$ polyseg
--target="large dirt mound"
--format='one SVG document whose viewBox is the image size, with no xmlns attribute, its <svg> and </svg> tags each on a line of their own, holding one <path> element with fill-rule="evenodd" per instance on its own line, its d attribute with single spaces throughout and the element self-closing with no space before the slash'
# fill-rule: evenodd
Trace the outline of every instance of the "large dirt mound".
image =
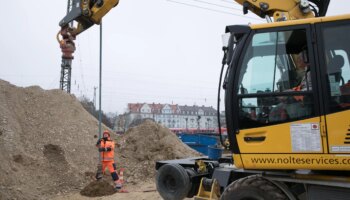
<svg viewBox="0 0 350 200">
<path fill-rule="evenodd" d="M 120 149 L 117 150 L 117 158 L 120 162 L 116 165 L 120 167 L 125 167 L 125 178 L 128 182 L 135 183 L 148 179 L 154 179 L 155 173 L 155 162 L 159 160 L 166 160 L 183 158 L 196 156 L 200 156 L 200 154 L 190 148 L 179 140 L 177 136 L 168 129 L 152 121 L 148 120 L 140 125 L 129 129 L 121 138 L 116 140 L 120 145 Z"/>
<path fill-rule="evenodd" d="M 97 121 L 88 113 L 83 108 L 74 96 L 66 93 L 60 90 L 54 90 L 46 91 L 38 87 L 21 88 L 12 85 L 7 82 L 0 80 L 0 158 L 1 162 L 0 167 L 0 199 L 49 199 L 49 196 L 65 193 L 75 190 L 79 190 L 91 180 L 88 172 L 96 171 L 98 157 L 98 153 L 94 147 L 96 140 L 94 137 L 98 130 Z"/>
<path fill-rule="evenodd" d="M 98 153 L 95 147 L 98 128 L 98 121 L 86 111 L 75 97 L 60 90 L 52 90 L 46 91 L 38 87 L 31 87 L 23 88 L 12 85 L 0 79 L 0 162 L 0 199 L 49 199 L 53 196 L 81 190 L 93 180 L 98 160 Z M 117 138 L 112 135 L 121 146 L 116 149 L 116 160 L 118 168 L 125 168 L 125 178 L 127 182 L 136 183 L 149 179 L 154 179 L 155 169 L 155 161 L 180 158 L 199 155 L 197 153 L 185 145 L 169 130 L 151 121 L 147 121 L 139 126 L 129 129 L 125 135 Z M 104 180 L 108 181 L 113 188 L 110 175 L 106 174 Z"/>
</svg>

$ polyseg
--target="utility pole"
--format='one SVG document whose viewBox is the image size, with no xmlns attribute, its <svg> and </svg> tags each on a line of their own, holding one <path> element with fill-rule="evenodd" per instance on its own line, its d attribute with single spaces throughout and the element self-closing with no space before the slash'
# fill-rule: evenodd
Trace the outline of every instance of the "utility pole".
<svg viewBox="0 0 350 200">
<path fill-rule="evenodd" d="M 100 49 L 99 70 L 99 139 L 102 138 L 101 128 L 102 114 L 101 104 L 102 82 L 102 22 L 101 20 L 100 27 Z M 101 158 L 99 153 L 99 161 L 101 161 Z"/>
<path fill-rule="evenodd" d="M 100 48 L 99 71 L 99 122 L 98 126 L 99 134 L 99 141 L 102 137 L 101 124 L 102 117 L 101 108 L 101 101 L 102 83 L 102 22 L 101 20 L 100 27 Z M 96 175 L 97 179 L 101 179 L 103 175 L 102 168 L 101 159 L 101 155 L 102 154 L 98 153 L 99 162 L 97 166 L 97 171 Z"/>
</svg>

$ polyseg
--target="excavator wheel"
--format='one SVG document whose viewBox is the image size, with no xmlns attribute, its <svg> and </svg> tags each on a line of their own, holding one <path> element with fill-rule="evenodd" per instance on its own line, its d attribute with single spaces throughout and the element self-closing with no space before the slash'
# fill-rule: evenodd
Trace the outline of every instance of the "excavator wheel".
<svg viewBox="0 0 350 200">
<path fill-rule="evenodd" d="M 198 193 L 199 186 L 200 184 L 200 182 L 197 183 L 192 180 L 190 180 L 190 188 L 189 192 L 188 192 L 186 197 L 189 198 L 194 198 L 192 197 Z M 192 177 L 197 175 L 197 173 L 194 169 L 190 168 L 187 168 L 185 169 L 189 177 Z"/>
<path fill-rule="evenodd" d="M 166 164 L 159 168 L 157 172 L 156 179 L 156 184 L 157 190 L 164 200 L 181 200 L 185 198 L 188 194 L 190 190 L 192 185 L 190 181 L 190 179 L 186 171 L 183 167 L 178 164 Z"/>
<path fill-rule="evenodd" d="M 234 182 L 227 186 L 220 199 L 223 200 L 289 200 L 289 198 L 284 194 L 282 190 L 269 181 L 261 177 L 255 175 L 253 176 L 249 176 L 238 180 Z"/>
</svg>

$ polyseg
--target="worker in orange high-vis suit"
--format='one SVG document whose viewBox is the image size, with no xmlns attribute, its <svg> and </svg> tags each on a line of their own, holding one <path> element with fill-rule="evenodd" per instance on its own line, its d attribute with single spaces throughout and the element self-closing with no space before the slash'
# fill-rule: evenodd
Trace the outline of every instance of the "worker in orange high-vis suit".
<svg viewBox="0 0 350 200">
<path fill-rule="evenodd" d="M 122 183 L 119 179 L 118 175 L 116 171 L 116 165 L 114 161 L 114 153 L 115 145 L 114 141 L 111 140 L 109 130 L 108 132 L 107 130 L 103 132 L 103 138 L 99 139 L 96 145 L 98 149 L 101 154 L 102 170 L 103 173 L 105 173 L 105 169 L 108 168 L 109 172 L 110 172 L 112 177 L 115 184 L 115 188 L 118 190 L 122 188 Z"/>
</svg>

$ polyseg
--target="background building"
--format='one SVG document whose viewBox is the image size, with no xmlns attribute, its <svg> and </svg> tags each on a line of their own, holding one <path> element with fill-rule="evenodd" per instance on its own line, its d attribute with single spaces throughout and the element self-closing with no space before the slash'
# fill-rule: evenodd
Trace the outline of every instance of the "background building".
<svg viewBox="0 0 350 200">
<path fill-rule="evenodd" d="M 128 128 L 129 125 L 136 121 L 139 121 L 143 119 L 151 119 L 160 124 L 166 127 L 173 129 L 188 129 L 213 130 L 218 127 L 217 118 L 217 111 L 213 107 L 197 106 L 195 105 L 191 106 L 183 105 L 185 106 L 170 104 L 159 104 L 151 103 L 153 104 L 143 103 L 128 103 L 128 112 L 124 114 L 122 118 L 124 126 L 124 130 Z"/>
</svg>

